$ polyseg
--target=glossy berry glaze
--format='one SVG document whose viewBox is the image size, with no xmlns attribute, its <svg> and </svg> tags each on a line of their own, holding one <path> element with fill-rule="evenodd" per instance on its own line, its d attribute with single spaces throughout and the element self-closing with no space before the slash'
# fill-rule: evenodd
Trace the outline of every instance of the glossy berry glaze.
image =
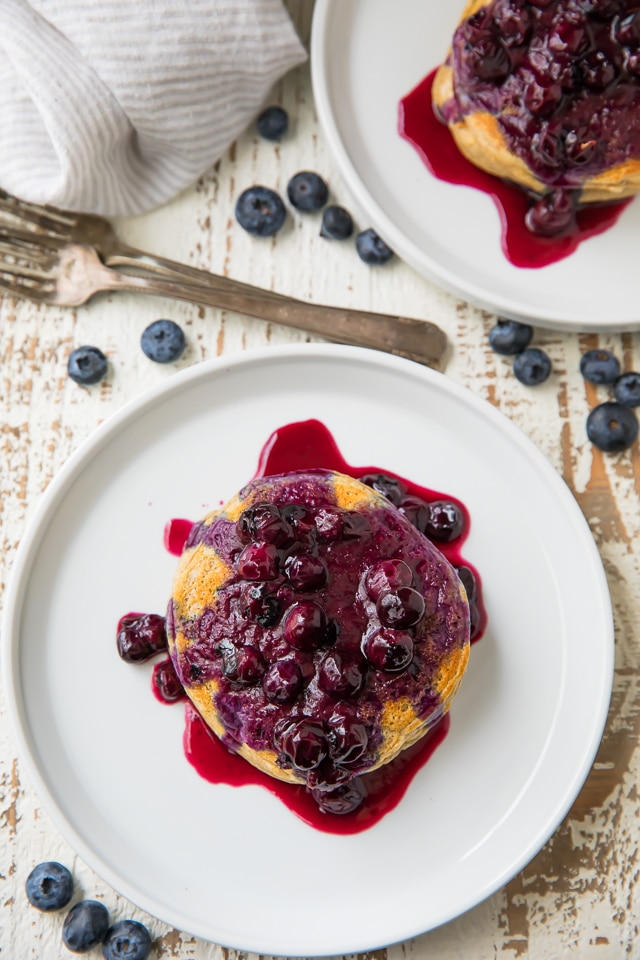
<svg viewBox="0 0 640 960">
<path fill-rule="evenodd" d="M 501 244 L 504 255 L 514 266 L 522 268 L 540 268 L 559 261 L 570 255 L 582 241 L 606 231 L 615 224 L 630 200 L 606 204 L 590 204 L 577 209 L 571 229 L 556 236 L 542 236 L 534 233 L 526 226 L 526 218 L 531 206 L 531 200 L 525 192 L 514 185 L 491 175 L 473 165 L 459 150 L 448 128 L 435 115 L 432 105 L 433 71 L 401 101 L 399 113 L 399 130 L 401 135 L 413 145 L 432 174 L 442 181 L 475 188 L 489 195 L 498 209 L 502 229 Z"/>
<path fill-rule="evenodd" d="M 444 122 L 455 122 L 473 111 L 483 110 L 495 116 L 508 146 L 546 186 L 580 190 L 585 181 L 632 158 L 640 159 L 640 3 L 635 0 L 494 0 L 461 22 L 454 34 L 450 58 L 455 78 L 455 97 L 442 108 Z"/>
<path fill-rule="evenodd" d="M 322 663 L 310 685 L 315 687 L 316 708 L 326 712 L 334 740 L 348 756 L 350 777 L 330 793 L 321 794 L 265 775 L 227 748 L 211 732 L 190 703 L 186 710 L 185 753 L 200 775 L 215 783 L 258 783 L 280 797 L 298 815 L 321 830 L 342 833 L 354 833 L 371 826 L 398 803 L 412 778 L 447 733 L 448 716 L 439 722 L 415 745 L 375 772 L 353 777 L 359 762 L 366 768 L 368 737 L 353 708 L 352 698 L 359 694 L 364 670 L 362 658 L 343 648 L 335 649 L 327 635 L 335 627 L 310 601 L 300 623 L 283 623 L 290 644 L 300 652 L 291 660 L 281 660 L 267 668 L 257 648 L 244 646 L 240 657 L 231 647 L 223 659 L 225 674 L 240 691 L 258 683 L 267 694 L 271 715 L 281 706 L 284 729 L 281 742 L 286 753 L 304 767 L 316 767 L 307 772 L 308 784 L 327 776 L 327 760 L 322 761 L 323 738 L 305 719 L 305 730 L 286 730 L 289 703 L 309 680 L 309 656 Z M 311 468 L 337 471 L 363 480 L 393 501 L 417 527 L 428 533 L 458 571 L 470 599 L 473 639 L 479 639 L 486 621 L 477 573 L 462 560 L 460 549 L 468 532 L 469 516 L 461 503 L 432 490 L 425 489 L 374 467 L 353 467 L 345 462 L 328 430 L 316 420 L 284 427 L 273 434 L 262 451 L 255 479 Z M 373 639 L 366 651 L 369 669 L 385 683 L 401 688 L 411 659 L 411 619 L 415 616 L 410 603 L 382 614 L 402 621 L 386 631 L 400 642 L 389 644 Z M 247 583 L 243 603 L 255 636 L 280 618 L 284 606 L 277 590 L 266 589 L 272 581 L 262 579 Z M 164 544 L 176 554 L 215 533 L 214 527 L 177 520 L 168 524 Z M 257 549 L 248 530 L 238 565 L 248 576 L 271 577 L 272 550 Z M 227 715 L 227 730 L 233 728 L 233 715 L 243 706 L 233 689 L 227 705 L 223 696 L 217 706 Z M 272 536 L 278 542 L 278 518 L 260 515 L 261 538 Z M 401 577 L 396 594 L 411 602 L 416 591 Z M 330 541 L 335 520 L 328 511 L 318 529 Z M 207 670 L 207 664 L 192 647 L 190 653 L 198 675 Z M 373 582 L 368 587 L 373 595 L 386 592 Z M 329 778 L 345 772 L 340 766 L 329 771 Z M 389 570 L 378 574 L 384 589 Z M 301 577 L 314 576 L 314 571 L 305 570 Z M 353 530 L 354 542 L 361 531 Z M 172 631 L 170 610 L 168 629 Z"/>
</svg>

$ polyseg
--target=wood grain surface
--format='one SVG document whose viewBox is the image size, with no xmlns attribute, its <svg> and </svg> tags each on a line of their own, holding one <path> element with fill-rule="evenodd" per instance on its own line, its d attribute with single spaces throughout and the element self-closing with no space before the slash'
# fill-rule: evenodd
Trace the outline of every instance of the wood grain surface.
<svg viewBox="0 0 640 960">
<path fill-rule="evenodd" d="M 333 202 L 351 203 L 318 128 L 307 66 L 290 73 L 273 91 L 269 102 L 282 104 L 291 116 L 291 134 L 280 144 L 267 143 L 249 130 L 194 187 L 163 208 L 117 226 L 124 239 L 137 246 L 304 299 L 430 318 L 446 330 L 451 342 L 445 373 L 500 409 L 529 436 L 568 483 L 588 521 L 603 559 L 615 610 L 616 672 L 609 719 L 596 763 L 571 812 L 538 856 L 499 893 L 453 922 L 424 936 L 373 954 L 377 960 L 489 960 L 493 958 L 612 960 L 640 957 L 638 740 L 640 729 L 640 447 L 616 456 L 603 456 L 586 441 L 585 417 L 608 391 L 585 384 L 577 370 L 581 353 L 593 346 L 612 348 L 629 370 L 640 368 L 639 335 L 586 336 L 536 330 L 535 343 L 550 352 L 554 372 L 545 385 L 530 390 L 514 380 L 508 359 L 497 356 L 488 348 L 487 333 L 495 318 L 452 298 L 397 261 L 378 271 L 361 264 L 353 248 L 320 239 L 317 218 L 293 217 L 278 238 L 258 243 L 238 228 L 233 216 L 234 199 L 246 187 L 261 182 L 284 192 L 288 178 L 300 169 L 318 170 L 329 180 Z M 306 339 L 304 334 L 216 310 L 122 295 L 102 298 L 79 310 L 43 308 L 6 298 L 0 302 L 0 584 L 4 587 L 18 543 L 38 499 L 69 454 L 105 419 L 127 401 L 185 367 L 213 356 Z M 19 763 L 4 707 L 0 702 L 0 959 L 5 960 L 46 960 L 71 956 L 59 942 L 63 915 L 43 916 L 26 905 L 23 882 L 33 866 L 43 859 L 59 859 L 73 869 L 83 896 L 101 899 L 116 918 L 133 917 L 147 923 L 155 939 L 154 957 L 187 960 L 231 960 L 239 955 L 166 927 L 116 894 L 79 859 L 49 821 Z M 188 337 L 188 351 L 177 364 L 165 367 L 148 362 L 139 349 L 140 333 L 148 323 L 162 315 L 181 323 Z M 84 343 L 99 345 L 109 357 L 109 377 L 97 387 L 83 389 L 67 379 L 66 362 L 70 350 Z M 308 40 L 312 0 L 290 0 L 289 6 L 303 37 Z"/>
</svg>

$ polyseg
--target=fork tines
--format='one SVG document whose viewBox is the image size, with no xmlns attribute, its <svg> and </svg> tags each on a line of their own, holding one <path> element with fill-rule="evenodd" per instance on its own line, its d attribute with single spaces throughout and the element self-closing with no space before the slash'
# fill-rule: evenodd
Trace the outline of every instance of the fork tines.
<svg viewBox="0 0 640 960">
<path fill-rule="evenodd" d="M 17 222 L 26 226 L 32 232 L 37 233 L 43 231 L 49 235 L 66 238 L 70 229 L 77 223 L 77 219 L 73 214 L 50 207 L 20 200 L 0 188 L 0 223 L 13 224 Z"/>
</svg>

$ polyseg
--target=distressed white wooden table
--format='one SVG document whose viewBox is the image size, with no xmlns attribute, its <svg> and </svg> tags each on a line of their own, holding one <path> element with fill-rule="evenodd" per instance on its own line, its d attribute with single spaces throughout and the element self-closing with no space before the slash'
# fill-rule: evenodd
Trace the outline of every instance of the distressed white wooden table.
<svg viewBox="0 0 640 960">
<path fill-rule="evenodd" d="M 316 120 L 307 66 L 289 75 L 273 92 L 271 100 L 290 112 L 292 132 L 280 145 L 265 142 L 249 130 L 193 188 L 167 206 L 144 217 L 118 225 L 123 237 L 137 246 L 301 298 L 433 319 L 446 330 L 452 344 L 445 372 L 503 410 L 535 442 L 569 484 L 589 522 L 604 561 L 614 604 L 617 636 L 616 675 L 608 726 L 594 769 L 568 817 L 542 851 L 522 873 L 489 900 L 443 928 L 375 955 L 393 960 L 405 955 L 420 960 L 488 960 L 495 957 L 570 958 L 612 960 L 639 956 L 640 891 L 638 849 L 640 806 L 638 783 L 640 716 L 640 449 L 607 459 L 586 441 L 583 421 L 600 396 L 577 372 L 580 353 L 596 345 L 614 349 L 627 369 L 640 369 L 639 335 L 599 337 L 537 331 L 536 342 L 550 353 L 555 370 L 548 383 L 533 390 L 521 386 L 510 373 L 509 362 L 490 352 L 486 334 L 494 319 L 445 294 L 398 261 L 378 271 L 361 264 L 353 248 L 320 239 L 317 218 L 290 217 L 287 229 L 273 241 L 257 242 L 239 229 L 233 218 L 234 199 L 245 186 L 263 182 L 283 192 L 290 176 L 301 169 L 316 169 L 328 179 L 334 202 L 351 202 L 328 153 Z M 37 500 L 66 458 L 96 426 L 130 399 L 184 367 L 208 357 L 304 339 L 306 335 L 221 311 L 124 295 L 100 299 L 79 310 L 42 309 L 6 298 L 0 302 L 0 582 L 4 585 L 20 538 Z M 59 940 L 63 914 L 42 915 L 25 904 L 24 883 L 29 870 L 42 859 L 58 859 L 71 867 L 84 896 L 103 900 L 115 918 L 135 917 L 148 924 L 156 943 L 154 957 L 206 960 L 235 954 L 165 926 L 122 899 L 81 862 L 50 823 L 21 768 L 0 701 L 0 959 L 19 960 L 70 957 Z M 176 319 L 188 335 L 188 350 L 178 364 L 165 367 L 147 361 L 139 347 L 140 333 L 149 322 L 161 316 Z M 102 347 L 111 362 L 108 379 L 94 388 L 80 388 L 66 377 L 68 352 L 84 342 Z M 290 4 L 302 36 L 308 38 L 312 0 Z"/>
</svg>

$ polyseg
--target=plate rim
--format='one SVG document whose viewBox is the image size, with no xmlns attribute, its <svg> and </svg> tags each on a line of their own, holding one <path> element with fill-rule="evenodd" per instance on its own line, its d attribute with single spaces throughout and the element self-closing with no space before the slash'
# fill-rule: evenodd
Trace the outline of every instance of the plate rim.
<svg viewBox="0 0 640 960">
<path fill-rule="evenodd" d="M 404 941 L 450 922 L 490 897 L 524 868 L 556 831 L 578 795 L 592 767 L 605 728 L 612 689 L 614 664 L 614 629 L 612 604 L 602 560 L 587 522 L 567 484 L 536 445 L 505 414 L 461 384 L 432 369 L 386 353 L 358 347 L 312 343 L 260 348 L 196 363 L 128 401 L 93 430 L 70 455 L 51 480 L 28 519 L 8 576 L 0 635 L 0 673 L 10 725 L 20 759 L 41 804 L 60 833 L 96 874 L 122 895 L 154 917 L 184 932 L 232 949 L 286 957 L 312 957 L 367 952 Z M 56 511 L 77 477 L 91 462 L 95 454 L 131 422 L 195 382 L 222 375 L 229 369 L 279 360 L 310 356 L 323 360 L 343 359 L 375 367 L 379 364 L 444 386 L 446 391 L 490 420 L 529 456 L 557 492 L 583 536 L 583 546 L 590 554 L 590 563 L 600 582 L 599 597 L 609 630 L 600 647 L 602 654 L 601 695 L 590 741 L 582 746 L 583 759 L 579 773 L 556 804 L 556 815 L 525 845 L 520 857 L 467 902 L 425 928 L 418 922 L 404 933 L 383 943 L 367 940 L 365 931 L 327 950 L 299 944 L 283 949 L 283 945 L 259 943 L 253 935 L 238 943 L 224 943 L 201 930 L 191 931 L 179 911 L 167 911 L 145 895 L 141 895 L 124 875 L 112 869 L 81 837 L 55 798 L 30 748 L 24 701 L 19 692 L 19 659 L 19 640 L 22 605 L 36 555 Z"/>
<path fill-rule="evenodd" d="M 574 316 L 558 316 L 543 308 L 528 311 L 525 303 L 515 301 L 511 298 L 489 293 L 473 284 L 462 281 L 459 277 L 427 255 L 418 256 L 413 243 L 383 210 L 363 182 L 349 156 L 332 110 L 327 66 L 330 60 L 328 46 L 330 20 L 336 9 L 342 8 L 346 0 L 316 0 L 313 11 L 310 48 L 310 62 L 312 86 L 317 115 L 331 153 L 346 184 L 356 202 L 370 219 L 373 226 L 382 235 L 401 258 L 421 275 L 449 293 L 488 313 L 531 324 L 537 327 L 576 333 L 598 332 L 608 334 L 640 330 L 640 316 L 621 318 L 610 324 L 586 321 Z M 352 4 L 362 0 L 350 0 Z"/>
</svg>

